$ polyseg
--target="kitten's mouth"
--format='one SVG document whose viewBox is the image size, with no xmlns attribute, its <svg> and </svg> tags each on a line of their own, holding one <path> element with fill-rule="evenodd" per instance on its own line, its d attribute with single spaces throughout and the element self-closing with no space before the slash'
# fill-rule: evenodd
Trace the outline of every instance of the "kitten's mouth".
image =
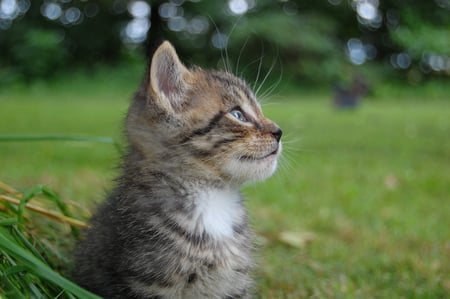
<svg viewBox="0 0 450 299">
<path fill-rule="evenodd" d="M 248 161 L 254 161 L 263 160 L 270 157 L 276 156 L 279 150 L 278 151 L 278 148 L 276 149 L 270 153 L 266 155 L 262 156 L 255 156 L 245 155 L 240 157 L 239 160 Z"/>
</svg>

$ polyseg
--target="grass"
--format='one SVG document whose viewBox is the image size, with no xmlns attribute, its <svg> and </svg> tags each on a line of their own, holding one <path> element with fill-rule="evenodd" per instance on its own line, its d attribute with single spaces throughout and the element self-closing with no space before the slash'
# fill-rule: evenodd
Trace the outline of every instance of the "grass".
<svg viewBox="0 0 450 299">
<path fill-rule="evenodd" d="M 316 238 L 305 247 L 291 248 L 273 241 L 263 251 L 260 284 L 265 298 L 445 298 L 450 291 L 449 232 L 450 223 L 449 188 L 450 134 L 449 102 L 444 100 L 429 102 L 414 99 L 404 102 L 373 100 L 366 103 L 356 111 L 333 111 L 323 101 L 289 102 L 269 109 L 268 113 L 293 135 L 303 137 L 298 146 L 286 144 L 287 167 L 273 180 L 249 190 L 249 203 L 254 214 L 255 224 L 259 230 L 273 234 L 282 231 L 308 232 Z"/>
<path fill-rule="evenodd" d="M 450 213 L 449 197 L 450 125 L 448 87 L 430 96 L 430 89 L 396 87 L 376 93 L 354 111 L 337 111 L 330 107 L 328 96 L 309 92 L 280 96 L 264 106 L 267 115 L 278 122 L 285 132 L 285 150 L 278 174 L 266 182 L 246 187 L 244 191 L 260 243 L 259 268 L 256 274 L 258 298 L 447 298 L 450 291 Z M 0 94 L 0 134 L 58 134 L 82 136 L 105 136 L 120 140 L 122 120 L 130 97 L 138 81 L 138 75 L 108 72 L 99 79 L 79 76 L 51 84 L 38 84 L 25 89 L 2 90 Z M 0 179 L 22 190 L 41 184 L 58 191 L 61 198 L 75 202 L 75 212 L 84 216 L 82 206 L 91 209 L 100 201 L 115 175 L 119 154 L 113 144 L 72 140 L 60 141 L 41 141 L 28 142 L 0 142 Z M 71 234 L 65 234 L 63 240 L 56 238 L 58 231 L 40 230 L 64 256 L 70 256 Z M 66 265 L 58 263 L 64 273 Z M 2 214 L 0 220 L 9 219 Z"/>
<path fill-rule="evenodd" d="M 86 227 L 85 223 L 72 218 L 68 206 L 53 192 L 46 187 L 39 185 L 24 193 L 18 191 L 0 181 L 0 245 L 1 261 L 0 266 L 1 280 L 0 297 L 11 298 L 66 298 L 73 299 L 77 298 L 98 299 L 98 296 L 93 295 L 58 273 L 51 267 L 56 268 L 55 262 L 60 250 L 51 245 L 51 241 L 43 235 L 55 235 L 56 230 L 43 232 L 47 229 L 42 221 L 28 220 L 25 214 L 26 209 L 38 211 L 42 214 L 59 221 L 60 226 L 71 223 L 69 230 L 72 234 L 71 238 L 66 236 L 67 240 L 76 238 L 79 234 L 78 226 Z M 60 213 L 48 209 L 49 202 L 46 206 L 31 203 L 39 194 L 43 196 L 59 208 Z M 46 223 L 52 225 L 56 223 Z"/>
</svg>

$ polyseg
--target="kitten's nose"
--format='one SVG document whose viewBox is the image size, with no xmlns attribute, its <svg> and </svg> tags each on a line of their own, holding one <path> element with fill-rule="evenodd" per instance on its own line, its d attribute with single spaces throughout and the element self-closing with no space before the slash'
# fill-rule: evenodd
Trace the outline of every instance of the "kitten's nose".
<svg viewBox="0 0 450 299">
<path fill-rule="evenodd" d="M 279 142 L 281 138 L 282 134 L 282 130 L 278 127 L 274 127 L 276 128 L 271 132 L 275 139 Z"/>
</svg>

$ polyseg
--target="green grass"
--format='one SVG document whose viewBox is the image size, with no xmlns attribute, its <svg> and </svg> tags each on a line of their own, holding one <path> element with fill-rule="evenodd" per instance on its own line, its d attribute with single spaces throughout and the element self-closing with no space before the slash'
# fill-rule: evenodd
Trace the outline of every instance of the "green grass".
<svg viewBox="0 0 450 299">
<path fill-rule="evenodd" d="M 299 142 L 286 145 L 286 161 L 278 176 L 267 183 L 249 189 L 249 204 L 253 213 L 254 225 L 261 231 L 276 234 L 281 231 L 309 232 L 316 237 L 309 245 L 301 248 L 289 248 L 278 242 L 270 242 L 263 252 L 261 262 L 260 285 L 263 291 L 262 298 L 445 298 L 450 291 L 450 219 L 449 190 L 450 174 L 449 168 L 450 156 L 450 101 L 440 100 L 431 102 L 413 99 L 403 102 L 374 100 L 364 103 L 357 111 L 334 111 L 322 101 L 292 102 L 268 107 L 268 114 L 278 120 L 292 138 L 302 138 Z"/>
<path fill-rule="evenodd" d="M 40 195 L 47 199 L 59 208 L 60 213 L 56 213 L 56 217 L 68 219 L 71 215 L 68 206 L 53 192 L 46 187 L 41 185 L 35 187 L 23 194 L 19 194 L 15 189 L 11 191 L 11 187 L 1 183 L 0 187 L 2 198 L 2 202 L 0 214 L 0 279 L 2 283 L 0 289 L 0 298 L 20 299 L 25 298 L 50 298 L 73 299 L 77 298 L 98 299 L 99 297 L 88 292 L 60 274 L 56 270 L 55 258 L 59 257 L 61 250 L 49 244 L 53 243 L 43 235 L 56 236 L 56 230 L 48 230 L 44 235 L 46 229 L 42 222 L 26 219 L 25 212 L 29 207 L 30 201 Z M 73 236 L 66 236 L 66 240 L 75 239 L 79 234 L 79 229 L 73 226 L 68 229 Z M 17 206 L 9 203 L 16 198 L 20 202 Z M 52 226 L 56 223 L 46 223 Z"/>
<path fill-rule="evenodd" d="M 337 111 L 330 107 L 328 96 L 308 92 L 279 96 L 264 106 L 267 115 L 279 123 L 285 132 L 284 156 L 278 174 L 266 182 L 244 188 L 253 224 L 260 237 L 259 269 L 256 274 L 258 298 L 447 298 L 450 291 L 450 163 L 450 88 L 441 87 L 442 92 L 431 93 L 430 89 L 396 88 L 377 93 L 354 111 Z M 40 84 L 26 88 L 0 91 L 0 134 L 68 134 L 90 136 L 108 136 L 121 140 L 122 120 L 132 93 L 139 79 L 111 72 L 104 75 L 101 80 L 78 77 L 48 85 Z M 75 141 L 0 142 L 0 179 L 18 188 L 28 188 L 42 183 L 59 193 L 62 198 L 92 208 L 100 201 L 115 175 L 119 154 L 113 144 Z M 64 244 L 57 244 L 65 255 L 68 251 Z M 294 236 L 289 240 L 282 236 L 287 232 Z"/>
</svg>

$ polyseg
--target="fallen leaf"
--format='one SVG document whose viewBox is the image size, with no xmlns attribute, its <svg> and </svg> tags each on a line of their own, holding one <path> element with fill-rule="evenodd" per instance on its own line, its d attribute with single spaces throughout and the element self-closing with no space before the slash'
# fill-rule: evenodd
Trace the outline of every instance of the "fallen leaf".
<svg viewBox="0 0 450 299">
<path fill-rule="evenodd" d="M 303 248 L 310 243 L 316 239 L 316 235 L 314 233 L 310 232 L 303 232 L 283 231 L 285 232 L 280 232 L 278 235 L 278 240 L 281 242 L 293 247 L 298 248 Z"/>
</svg>

